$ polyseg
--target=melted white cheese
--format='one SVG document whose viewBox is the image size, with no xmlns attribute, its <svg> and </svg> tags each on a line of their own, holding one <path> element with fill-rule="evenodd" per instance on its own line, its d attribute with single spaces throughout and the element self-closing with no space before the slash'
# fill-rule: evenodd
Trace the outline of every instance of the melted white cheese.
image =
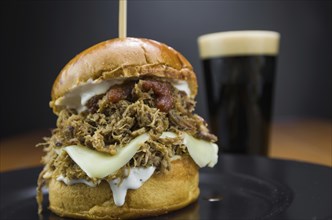
<svg viewBox="0 0 332 220">
<path fill-rule="evenodd" d="M 203 167 L 207 166 L 212 167 L 218 162 L 218 145 L 217 145 L 213 143 L 198 139 L 195 138 L 188 134 L 184 132 L 183 132 L 182 136 L 183 140 L 183 144 L 187 147 L 189 153 L 192 158 L 198 166 Z M 171 132 L 163 132 L 160 138 L 174 138 L 178 136 L 175 133 Z"/>
<path fill-rule="evenodd" d="M 198 166 L 203 167 L 207 166 L 212 167 L 216 166 L 215 165 L 218 161 L 218 147 L 219 146 L 214 143 L 208 142 L 203 140 L 197 139 L 186 133 L 184 133 L 183 136 L 183 142 L 185 146 L 186 144 L 189 153 L 192 158 L 196 163 Z"/>
<path fill-rule="evenodd" d="M 99 152 L 88 148 L 74 145 L 65 147 L 64 149 L 78 166 L 91 178 L 103 178 L 115 172 L 129 162 L 130 160 L 136 153 L 142 144 L 149 139 L 149 135 L 145 133 L 137 137 L 131 141 L 128 145 L 123 147 L 119 149 L 116 155 L 112 156 L 108 154 Z"/>
<path fill-rule="evenodd" d="M 85 84 L 77 86 L 68 93 L 62 97 L 57 99 L 54 104 L 57 106 L 64 106 L 68 108 L 76 109 L 78 113 L 79 113 L 87 109 L 86 104 L 88 100 L 94 96 L 106 93 L 110 87 L 115 85 L 122 84 L 125 80 L 110 80 L 98 81 L 88 80 Z M 175 80 L 171 82 L 174 87 L 181 91 L 184 91 L 189 97 L 190 93 L 190 90 L 187 82 L 183 80 Z"/>
<path fill-rule="evenodd" d="M 109 184 L 113 193 L 113 198 L 115 205 L 120 206 L 121 206 L 125 203 L 125 199 L 127 192 L 128 189 L 137 189 L 141 187 L 144 182 L 145 182 L 151 177 L 155 170 L 155 167 L 152 166 L 147 168 L 139 167 L 130 168 L 130 171 L 127 170 L 127 172 L 130 172 L 127 178 L 124 178 L 120 183 L 120 179 L 116 179 L 109 181 Z"/>
<path fill-rule="evenodd" d="M 65 147 L 64 149 L 76 164 L 91 178 L 103 178 L 110 175 L 118 170 L 130 161 L 130 160 L 136 153 L 139 150 L 140 146 L 150 138 L 148 134 L 144 133 L 134 139 L 127 145 L 118 150 L 117 154 L 113 156 L 108 154 L 99 152 L 86 147 L 78 146 L 74 145 Z M 188 134 L 183 131 L 182 136 L 184 145 L 187 147 L 189 154 L 198 166 L 203 167 L 207 166 L 212 167 L 217 163 L 218 159 L 218 147 L 216 144 L 202 140 L 197 139 Z M 178 136 L 175 133 L 169 132 L 163 132 L 160 138 L 174 138 Z"/>
</svg>

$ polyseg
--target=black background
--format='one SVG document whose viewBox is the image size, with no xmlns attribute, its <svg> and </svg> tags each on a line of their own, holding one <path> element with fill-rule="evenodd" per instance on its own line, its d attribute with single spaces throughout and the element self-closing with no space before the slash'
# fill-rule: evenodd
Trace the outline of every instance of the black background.
<svg viewBox="0 0 332 220">
<path fill-rule="evenodd" d="M 281 44 L 276 83 L 274 114 L 274 119 L 285 118 L 320 118 L 331 120 L 331 92 L 331 80 L 332 44 L 331 24 L 332 6 L 331 1 L 190 1 L 128 0 L 128 36 L 151 38 L 170 45 L 182 53 L 194 65 L 199 81 L 199 90 L 196 112 L 207 118 L 207 109 L 204 79 L 198 53 L 197 37 L 206 33 L 233 30 L 254 29 L 273 30 L 281 33 Z M 84 49 L 104 40 L 117 37 L 118 29 L 118 1 L 13 1 L 1 3 L 1 103 L 1 137 L 9 136 L 33 130 L 54 127 L 56 118 L 48 107 L 51 87 L 59 71 L 71 58 Z"/>
</svg>

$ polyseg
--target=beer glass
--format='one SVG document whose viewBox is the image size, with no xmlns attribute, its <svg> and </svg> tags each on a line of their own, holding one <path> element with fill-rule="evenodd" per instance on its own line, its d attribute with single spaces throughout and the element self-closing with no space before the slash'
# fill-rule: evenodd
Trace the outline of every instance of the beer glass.
<svg viewBox="0 0 332 220">
<path fill-rule="evenodd" d="M 207 93 L 208 108 L 211 130 L 218 135 L 219 143 L 223 152 L 243 154 L 254 154 L 267 155 L 272 112 L 274 87 L 275 82 L 276 66 L 280 37 L 279 33 L 271 31 L 232 31 L 228 32 L 222 32 L 203 35 L 198 38 L 200 57 L 202 61 Z"/>
</svg>

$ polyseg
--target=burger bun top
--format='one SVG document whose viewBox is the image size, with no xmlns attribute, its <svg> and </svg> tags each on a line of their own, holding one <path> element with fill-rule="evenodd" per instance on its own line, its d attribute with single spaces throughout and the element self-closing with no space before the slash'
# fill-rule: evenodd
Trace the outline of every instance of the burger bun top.
<svg viewBox="0 0 332 220">
<path fill-rule="evenodd" d="M 191 65 L 185 57 L 171 47 L 153 40 L 140 38 L 117 38 L 108 40 L 95 45 L 85 50 L 72 59 L 61 71 L 55 81 L 52 89 L 50 107 L 55 108 L 54 104 L 57 99 L 65 95 L 78 86 L 84 85 L 90 80 L 96 81 L 111 80 L 122 80 L 128 78 L 137 78 L 143 76 L 152 76 L 175 80 L 183 80 L 187 82 L 190 89 L 190 95 L 193 99 L 197 93 L 197 83 L 196 76 Z"/>
</svg>

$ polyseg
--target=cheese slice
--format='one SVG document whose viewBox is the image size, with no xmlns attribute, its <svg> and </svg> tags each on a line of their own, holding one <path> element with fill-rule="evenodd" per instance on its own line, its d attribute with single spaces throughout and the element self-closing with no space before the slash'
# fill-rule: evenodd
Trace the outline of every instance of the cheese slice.
<svg viewBox="0 0 332 220">
<path fill-rule="evenodd" d="M 139 149 L 142 144 L 147 141 L 150 137 L 146 132 L 131 141 L 128 145 L 124 147 L 119 149 L 116 155 L 112 156 L 108 154 L 99 152 L 95 150 L 85 147 L 74 145 L 65 147 L 64 149 L 78 166 L 91 178 L 103 178 L 115 172 L 129 162 Z M 187 147 L 189 153 L 192 158 L 198 166 L 203 167 L 207 166 L 212 167 L 218 162 L 218 147 L 216 144 L 202 140 L 197 139 L 188 134 L 183 132 L 182 136 L 183 140 L 183 144 Z M 178 136 L 178 135 L 172 132 L 163 132 L 160 138 L 174 138 Z"/>
<path fill-rule="evenodd" d="M 218 145 L 217 145 L 213 143 L 198 139 L 197 139 L 190 135 L 184 132 L 183 133 L 182 135 L 183 139 L 183 143 L 187 148 L 190 155 L 195 162 L 198 166 L 203 167 L 207 166 L 212 167 L 218 162 Z M 160 138 L 174 138 L 178 135 L 172 132 L 163 132 Z"/>
<path fill-rule="evenodd" d="M 127 146 L 122 148 L 118 151 L 116 155 L 112 156 L 108 154 L 99 152 L 88 148 L 74 145 L 65 147 L 64 149 L 78 166 L 91 178 L 103 178 L 115 172 L 129 162 L 132 157 L 136 154 L 141 145 L 149 139 L 149 135 L 145 133 L 133 139 Z"/>
<path fill-rule="evenodd" d="M 210 167 L 214 167 L 215 165 L 218 161 L 218 145 L 214 143 L 205 141 L 203 140 L 197 139 L 186 133 L 184 133 L 183 136 L 184 137 L 183 142 L 186 146 L 190 155 L 197 165 L 201 167 L 209 166 Z"/>
</svg>

